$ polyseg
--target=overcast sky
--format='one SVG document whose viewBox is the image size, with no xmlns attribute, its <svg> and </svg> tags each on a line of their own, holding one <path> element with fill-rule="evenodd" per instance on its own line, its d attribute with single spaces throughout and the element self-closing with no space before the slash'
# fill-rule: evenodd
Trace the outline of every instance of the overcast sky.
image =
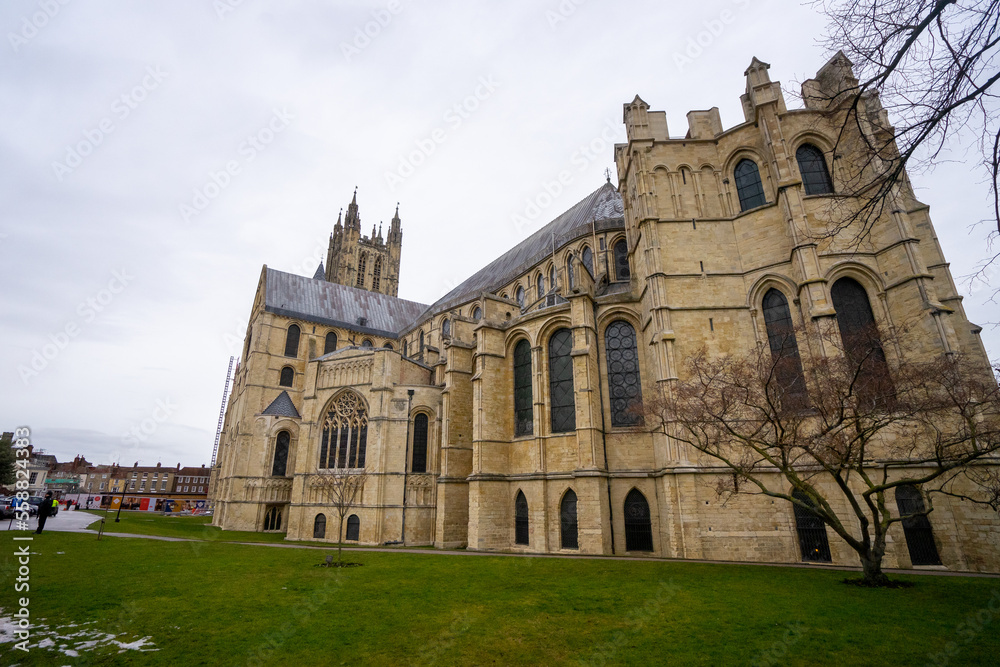
<svg viewBox="0 0 1000 667">
<path fill-rule="evenodd" d="M 427 304 L 601 185 L 613 162 L 611 143 L 625 140 L 621 106 L 638 94 L 656 110 L 666 110 L 672 136 L 685 134 L 687 110 L 719 106 L 726 128 L 742 122 L 743 71 L 754 56 L 772 64 L 771 77 L 795 92 L 830 56 L 817 45 L 825 23 L 813 10 L 787 1 L 727 0 L 692 3 L 573 0 L 486 2 L 183 0 L 158 1 L 5 0 L 0 7 L 4 41 L 0 46 L 0 337 L 0 427 L 31 426 L 35 445 L 65 460 L 82 453 L 92 462 L 209 464 L 229 357 L 239 353 L 261 265 L 312 276 L 333 225 L 357 185 L 363 232 L 390 220 L 399 201 L 404 237 L 399 296 Z M 957 281 L 984 255 L 985 232 L 968 227 L 989 214 L 985 193 L 956 146 L 954 162 L 913 177 L 920 197 L 927 203 Z M 975 323 L 999 320 L 987 298 L 993 290 L 961 283 L 968 315 Z M 545 187 L 564 169 L 573 174 L 570 184 L 548 202 Z M 992 358 L 1000 358 L 1000 334 L 993 328 L 983 333 Z"/>
</svg>

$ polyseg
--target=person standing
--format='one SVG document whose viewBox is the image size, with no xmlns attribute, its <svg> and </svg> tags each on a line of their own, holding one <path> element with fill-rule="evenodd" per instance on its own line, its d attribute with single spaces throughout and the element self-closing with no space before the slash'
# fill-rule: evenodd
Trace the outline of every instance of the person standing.
<svg viewBox="0 0 1000 667">
<path fill-rule="evenodd" d="M 45 497 L 39 507 L 38 512 L 38 525 L 35 534 L 41 534 L 46 521 L 49 516 L 53 514 L 53 507 L 57 501 L 51 496 L 53 495 L 51 491 L 46 493 Z"/>
</svg>

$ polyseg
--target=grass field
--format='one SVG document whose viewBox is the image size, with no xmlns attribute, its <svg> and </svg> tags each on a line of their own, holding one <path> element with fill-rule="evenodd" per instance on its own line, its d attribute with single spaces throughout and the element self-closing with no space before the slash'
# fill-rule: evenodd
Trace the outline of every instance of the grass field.
<svg viewBox="0 0 1000 667">
<path fill-rule="evenodd" d="M 545 664 L 862 665 L 992 665 L 1000 649 L 1000 579 L 913 576 L 911 589 L 871 590 L 840 584 L 846 573 L 829 570 L 657 562 L 388 553 L 351 551 L 348 558 L 364 566 L 345 569 L 319 567 L 325 551 L 241 545 L 218 541 L 172 542 L 49 532 L 30 542 L 30 613 L 35 624 L 33 643 L 41 639 L 48 647 L 15 653 L 12 642 L 0 644 L 0 663 L 27 665 L 102 665 Z M 17 606 L 12 584 L 17 569 L 11 532 L 1 536 L 3 583 L 0 602 L 8 619 Z"/>
<path fill-rule="evenodd" d="M 284 541 L 284 534 L 246 531 L 224 531 L 219 528 L 210 526 L 211 517 L 197 516 L 176 516 L 124 511 L 118 524 L 114 522 L 114 512 L 109 512 L 106 519 L 105 532 L 111 532 L 150 535 L 214 541 L 253 542 L 271 543 Z M 97 511 L 90 511 L 97 520 L 87 528 L 98 531 L 102 513 Z"/>
</svg>

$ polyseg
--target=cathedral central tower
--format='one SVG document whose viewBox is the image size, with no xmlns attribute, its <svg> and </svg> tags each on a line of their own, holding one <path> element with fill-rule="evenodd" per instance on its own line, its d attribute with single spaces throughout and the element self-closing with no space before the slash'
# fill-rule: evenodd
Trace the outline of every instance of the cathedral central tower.
<svg viewBox="0 0 1000 667">
<path fill-rule="evenodd" d="M 326 265 L 325 279 L 330 282 L 397 297 L 402 237 L 398 206 L 390 224 L 387 238 L 383 239 L 380 223 L 377 233 L 374 224 L 370 237 L 361 235 L 361 223 L 355 188 L 354 195 L 343 220 L 339 216 L 330 239 Z"/>
</svg>

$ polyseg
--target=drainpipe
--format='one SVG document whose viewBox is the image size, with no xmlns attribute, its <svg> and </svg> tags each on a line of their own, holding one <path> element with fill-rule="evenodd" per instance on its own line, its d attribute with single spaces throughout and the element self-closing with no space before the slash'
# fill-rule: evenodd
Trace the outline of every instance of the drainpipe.
<svg viewBox="0 0 1000 667">
<path fill-rule="evenodd" d="M 603 385 L 600 376 L 601 363 L 599 337 L 597 333 L 597 311 L 598 307 L 596 302 L 592 302 L 595 328 L 595 343 L 597 351 L 597 367 L 601 422 L 601 430 L 603 449 L 604 462 L 606 473 L 606 480 L 609 508 L 609 520 L 612 554 L 615 555 L 615 540 L 613 522 L 613 518 L 614 512 L 611 491 L 610 478 L 610 472 L 608 462 L 605 417 L 603 399 Z"/>
<path fill-rule="evenodd" d="M 405 544 L 405 527 L 406 505 L 406 490 L 409 450 L 410 418 L 410 414 L 412 406 L 412 398 L 414 394 L 414 390 L 410 388 L 407 392 L 408 396 L 407 419 L 406 439 L 403 478 L 404 483 L 403 486 L 402 509 L 401 536 L 400 543 Z"/>
</svg>

